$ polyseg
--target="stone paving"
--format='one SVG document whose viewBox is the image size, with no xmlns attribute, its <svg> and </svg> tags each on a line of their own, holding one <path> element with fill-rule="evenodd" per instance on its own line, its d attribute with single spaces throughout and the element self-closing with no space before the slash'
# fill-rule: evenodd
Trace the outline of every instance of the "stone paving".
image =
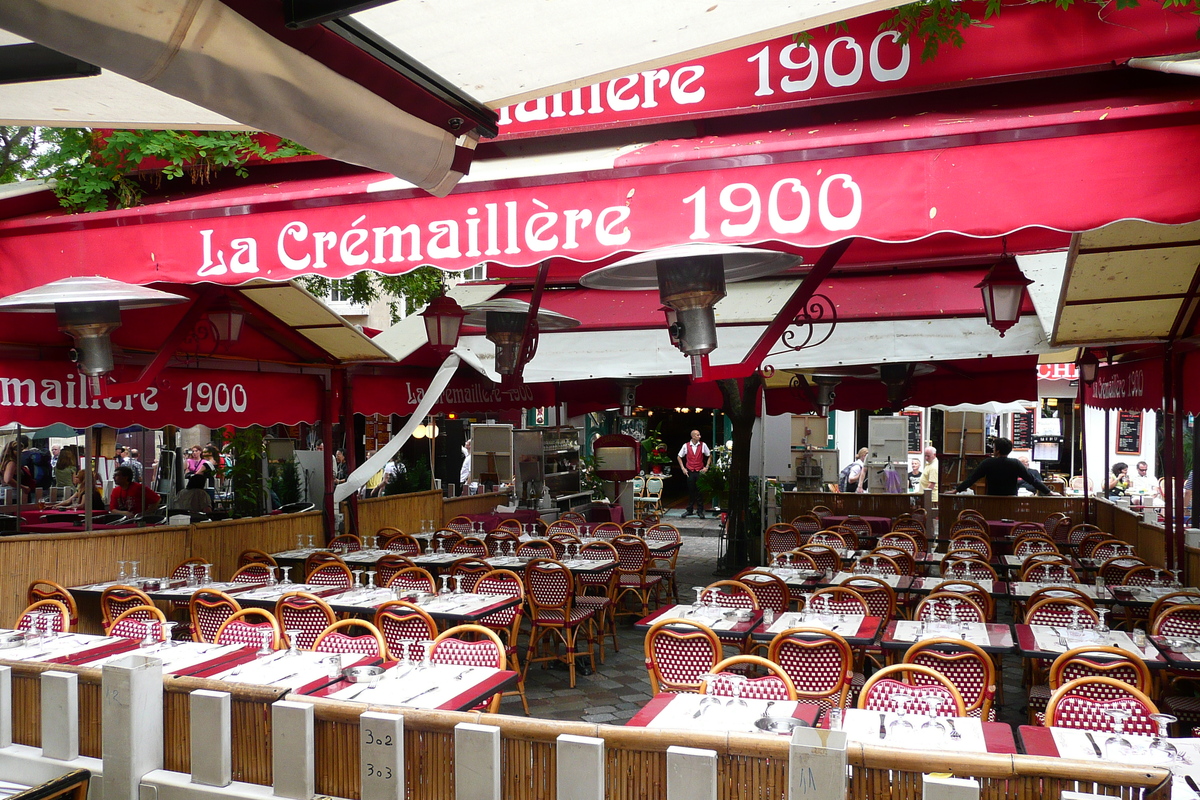
<svg viewBox="0 0 1200 800">
<path fill-rule="evenodd" d="M 625 724 L 652 696 L 644 660 L 643 633 L 632 628 L 632 618 L 627 618 L 616 627 L 620 651 L 613 653 L 610 638 L 607 643 L 605 661 L 594 674 L 577 674 L 577 688 L 570 688 L 567 670 L 545 669 L 537 664 L 529 670 L 526 690 L 531 717 L 613 724 Z M 709 513 L 703 521 L 693 517 L 680 519 L 681 509 L 671 509 L 663 519 L 679 528 L 684 541 L 677 564 L 677 577 L 681 600 L 692 598 L 691 587 L 706 585 L 719 579 L 715 574 L 720 542 L 719 522 Z M 1013 724 L 1025 724 L 1020 657 L 1006 656 L 1003 664 L 1005 704 L 998 709 L 997 720 Z M 520 697 L 513 695 L 504 698 L 500 713 L 521 715 Z M 998 622 L 1012 622 L 1008 601 L 999 600 L 997 611 Z"/>
</svg>

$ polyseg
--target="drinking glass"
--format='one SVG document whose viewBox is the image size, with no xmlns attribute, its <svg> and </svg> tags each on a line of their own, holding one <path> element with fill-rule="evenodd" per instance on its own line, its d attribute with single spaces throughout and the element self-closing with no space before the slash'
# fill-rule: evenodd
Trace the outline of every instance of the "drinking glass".
<svg viewBox="0 0 1200 800">
<path fill-rule="evenodd" d="M 258 657 L 265 657 L 270 655 L 272 651 L 271 645 L 273 636 L 269 630 L 260 631 L 260 648 L 255 655 Z"/>
<path fill-rule="evenodd" d="M 943 698 L 935 694 L 927 694 L 923 699 L 928 716 L 921 726 L 922 733 L 929 733 L 938 742 L 945 737 L 947 731 L 944 723 L 938 719 L 938 712 L 943 702 Z"/>
<path fill-rule="evenodd" d="M 1164 585 L 1162 577 L 1163 572 L 1160 568 L 1154 567 L 1153 570 L 1153 578 L 1151 584 L 1154 587 L 1160 588 Z"/>
<path fill-rule="evenodd" d="M 308 549 L 315 549 L 315 541 L 314 534 L 309 533 L 307 539 L 308 537 Z"/>
<path fill-rule="evenodd" d="M 370 569 L 366 571 L 368 582 L 366 588 L 368 590 L 375 590 L 376 588 L 375 578 L 377 573 L 375 569 Z"/>
<path fill-rule="evenodd" d="M 1179 569 L 1172 569 L 1168 571 L 1172 574 L 1172 582 L 1174 586 L 1181 586 L 1180 578 L 1181 570 Z"/>
<path fill-rule="evenodd" d="M 138 570 L 139 561 L 130 561 L 131 572 L 129 577 L 132 580 L 136 579 L 140 577 Z"/>
<path fill-rule="evenodd" d="M 1134 646 L 1144 651 L 1147 644 L 1146 634 L 1144 628 L 1134 628 L 1131 634 L 1131 638 L 1133 642 Z"/>
<path fill-rule="evenodd" d="M 431 540 L 427 540 L 426 543 L 424 553 L 427 556 L 433 556 L 434 552 Z"/>
<path fill-rule="evenodd" d="M 157 620 L 152 619 L 145 620 L 143 624 L 144 636 L 141 642 L 141 647 L 148 647 L 158 643 L 159 639 L 155 637 L 161 634 L 161 629 Z"/>
<path fill-rule="evenodd" d="M 828 725 L 829 730 L 841 730 L 843 723 L 843 711 L 841 707 L 835 706 L 827 711 Z"/>
<path fill-rule="evenodd" d="M 282 576 L 281 585 L 290 585 L 292 582 L 290 578 L 290 572 L 292 568 L 291 566 L 281 566 L 280 569 Z"/>
<path fill-rule="evenodd" d="M 1132 714 L 1129 710 L 1122 708 L 1108 708 L 1103 711 L 1112 719 L 1113 735 L 1106 739 L 1104 748 L 1106 755 L 1110 758 L 1121 758 L 1128 757 L 1132 752 L 1132 744 L 1123 736 L 1125 723 Z"/>
<path fill-rule="evenodd" d="M 1105 583 L 1105 578 L 1101 575 L 1097 574 L 1095 578 L 1095 588 L 1097 599 L 1102 599 L 1104 595 Z"/>
<path fill-rule="evenodd" d="M 458 595 L 463 593 L 463 582 L 461 574 L 456 576 L 452 576 L 455 578 L 454 585 L 455 583 L 453 593 Z"/>
<path fill-rule="evenodd" d="M 912 697 L 905 694 L 896 694 L 891 697 L 896 706 L 896 718 L 890 721 L 889 726 L 889 737 L 898 733 L 902 734 L 913 731 L 913 725 L 906 717 L 908 703 L 912 701 Z"/>
<path fill-rule="evenodd" d="M 444 555 L 446 553 L 445 546 L 445 539 L 438 539 L 438 546 L 435 552 L 440 555 Z"/>
<path fill-rule="evenodd" d="M 1180 754 L 1175 745 L 1168 740 L 1168 726 L 1178 720 L 1175 716 L 1162 713 L 1149 714 L 1150 719 L 1155 722 L 1157 730 L 1156 735 L 1148 748 L 1148 752 L 1152 760 L 1163 762 L 1171 762 L 1180 760 Z"/>
<path fill-rule="evenodd" d="M 705 587 L 700 586 L 694 586 L 693 590 L 695 594 L 695 601 L 693 605 L 693 611 L 698 613 L 703 605 L 703 600 L 702 595 Z"/>
<path fill-rule="evenodd" d="M 1080 609 L 1077 607 L 1071 607 L 1071 619 L 1069 625 L 1069 630 L 1073 632 L 1077 632 L 1081 630 L 1080 615 Z"/>
<path fill-rule="evenodd" d="M 1096 612 L 1099 618 L 1096 628 L 1097 639 L 1100 644 L 1106 644 L 1111 630 L 1106 623 L 1106 618 L 1111 609 L 1101 606 L 1096 608 Z"/>
<path fill-rule="evenodd" d="M 725 703 L 726 707 L 731 707 L 735 706 L 744 708 L 748 708 L 748 703 L 741 697 L 744 685 L 747 680 L 746 676 L 735 674 L 728 674 L 725 676 L 729 683 L 731 695 L 731 699 Z"/>
<path fill-rule="evenodd" d="M 422 648 L 422 661 L 419 668 L 422 670 L 426 670 L 432 666 L 431 657 L 434 644 L 433 640 L 422 640 L 420 644 Z"/>
<path fill-rule="evenodd" d="M 447 574 L 442 574 L 440 578 L 442 584 L 440 592 L 441 595 L 446 595 L 450 593 L 449 583 L 451 575 Z"/>
<path fill-rule="evenodd" d="M 177 644 L 174 639 L 174 633 L 176 628 L 179 623 L 172 621 L 165 621 L 161 623 L 161 635 L 164 643 L 164 647 L 173 647 Z"/>
<path fill-rule="evenodd" d="M 202 564 L 204 577 L 202 582 L 207 585 L 212 583 L 212 569 L 213 565 L 209 563 Z"/>
<path fill-rule="evenodd" d="M 272 567 L 268 565 L 267 568 L 269 577 L 268 582 L 268 586 L 278 586 L 279 581 L 276 575 L 276 571 L 279 567 Z"/>
<path fill-rule="evenodd" d="M 298 532 L 296 539 L 296 550 L 304 550 L 304 535 L 299 533 Z"/>
<path fill-rule="evenodd" d="M 711 694 L 709 690 L 713 687 L 713 682 L 717 679 L 717 675 L 713 673 L 705 673 L 698 677 L 704 686 L 704 693 L 698 707 L 697 713 L 701 714 L 713 705 L 720 706 L 721 702 L 719 698 Z"/>
<path fill-rule="evenodd" d="M 124 582 L 127 578 L 126 567 L 127 561 L 121 560 L 117 561 L 119 569 L 117 577 L 118 582 Z"/>
<path fill-rule="evenodd" d="M 400 643 L 400 657 L 398 667 L 411 669 L 412 663 L 410 656 L 410 648 L 414 640 L 402 639 Z"/>
<path fill-rule="evenodd" d="M 352 570 L 353 580 L 351 588 L 352 592 L 358 592 L 363 588 L 361 582 L 361 577 L 363 573 L 363 569 Z"/>
</svg>

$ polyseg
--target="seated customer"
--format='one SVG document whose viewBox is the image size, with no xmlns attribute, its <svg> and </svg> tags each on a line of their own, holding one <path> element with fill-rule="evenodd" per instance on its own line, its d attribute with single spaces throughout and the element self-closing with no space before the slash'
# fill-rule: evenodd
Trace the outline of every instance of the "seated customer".
<svg viewBox="0 0 1200 800">
<path fill-rule="evenodd" d="M 86 497 L 83 486 L 85 473 L 81 468 L 72 475 L 71 480 L 74 490 L 73 494 L 52 508 L 67 510 L 84 510 Z M 99 488 L 94 486 L 92 496 L 92 511 L 102 511 L 105 507 L 105 503 Z"/>
<path fill-rule="evenodd" d="M 115 468 L 113 475 L 115 485 L 110 496 L 110 512 L 129 516 L 135 516 L 139 515 L 148 508 L 156 507 L 160 502 L 161 498 L 156 492 L 133 480 L 133 471 L 128 465 Z"/>
<path fill-rule="evenodd" d="M 187 478 L 186 487 L 176 495 L 173 505 L 178 511 L 185 511 L 194 517 L 198 515 L 209 514 L 212 510 L 211 498 L 206 490 L 206 479 L 201 475 L 191 475 Z"/>
<path fill-rule="evenodd" d="M 955 487 L 955 492 L 961 492 L 970 487 L 981 478 L 986 478 L 986 495 L 1015 496 L 1017 492 L 1017 481 L 1023 480 L 1034 488 L 1039 494 L 1048 495 L 1052 493 L 1039 477 L 1033 474 L 1019 461 L 1008 457 L 1012 450 L 1013 444 L 1008 438 L 998 437 L 994 443 L 994 456 L 986 459 L 978 465 L 968 478 Z"/>
</svg>

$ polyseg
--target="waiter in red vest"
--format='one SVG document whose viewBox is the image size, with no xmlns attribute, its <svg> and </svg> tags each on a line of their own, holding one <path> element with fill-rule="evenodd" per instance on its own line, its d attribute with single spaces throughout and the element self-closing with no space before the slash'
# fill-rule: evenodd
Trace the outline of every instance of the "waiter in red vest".
<svg viewBox="0 0 1200 800">
<path fill-rule="evenodd" d="M 689 503 L 687 509 L 681 517 L 689 517 L 695 509 L 699 518 L 704 519 L 704 501 L 697 483 L 699 475 L 707 472 L 711 458 L 711 452 L 707 444 L 701 441 L 701 433 L 695 429 L 691 433 L 691 439 L 682 446 L 677 457 L 681 468 L 688 481 Z"/>
</svg>

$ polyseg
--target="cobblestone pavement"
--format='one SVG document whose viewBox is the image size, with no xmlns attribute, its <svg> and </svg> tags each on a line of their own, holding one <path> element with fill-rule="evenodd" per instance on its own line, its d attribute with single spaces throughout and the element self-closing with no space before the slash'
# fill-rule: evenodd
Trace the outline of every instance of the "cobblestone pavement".
<svg viewBox="0 0 1200 800">
<path fill-rule="evenodd" d="M 652 696 L 644 661 L 643 632 L 633 629 L 631 618 L 627 618 L 616 627 L 620 651 L 612 652 L 611 639 L 607 640 L 605 662 L 592 674 L 577 674 L 577 688 L 571 689 L 566 669 L 545 669 L 539 664 L 529 670 L 526 690 L 531 716 L 540 718 L 614 724 L 625 724 Z M 672 509 L 664 519 L 679 528 L 684 539 L 677 565 L 677 577 L 681 599 L 692 598 L 691 587 L 706 585 L 718 579 L 715 575 L 720 546 L 719 523 L 710 513 L 704 521 L 694 518 L 680 519 L 680 509 Z M 1013 724 L 1025 724 L 1024 691 L 1020 684 L 1022 660 L 1014 655 L 1003 658 L 1003 704 L 999 706 L 997 720 Z M 520 697 L 514 695 L 504 698 L 500 713 L 521 715 Z M 1007 601 L 1000 600 L 997 609 L 998 622 L 1012 622 L 1012 617 Z M 526 641 L 521 638 L 522 658 Z"/>
</svg>

